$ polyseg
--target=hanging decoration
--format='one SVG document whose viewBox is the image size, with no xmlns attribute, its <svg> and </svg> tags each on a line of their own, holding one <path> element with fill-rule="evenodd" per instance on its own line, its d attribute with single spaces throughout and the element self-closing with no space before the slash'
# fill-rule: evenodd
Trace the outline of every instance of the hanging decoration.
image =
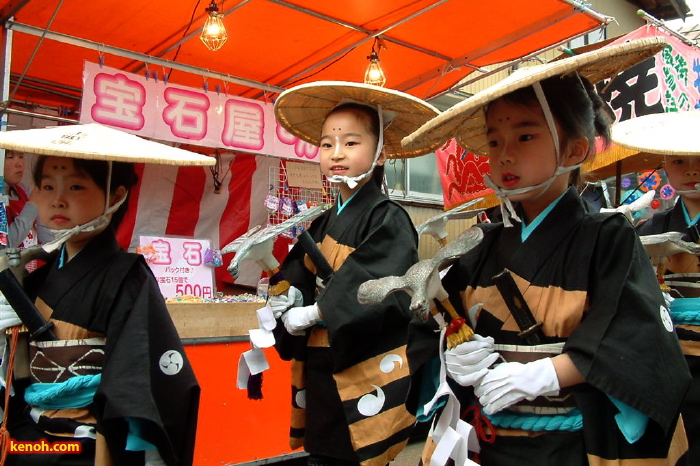
<svg viewBox="0 0 700 466">
<path fill-rule="evenodd" d="M 655 170 L 647 171 L 641 173 L 638 177 L 639 189 L 644 192 L 651 190 L 656 190 L 660 185 L 661 181 L 661 177 L 659 173 Z"/>
<path fill-rule="evenodd" d="M 660 188 L 659 192 L 659 196 L 664 200 L 669 200 L 673 198 L 675 196 L 676 192 L 674 188 L 669 184 L 666 184 Z"/>
<path fill-rule="evenodd" d="M 386 78 L 384 73 L 380 64 L 379 52 L 382 48 L 386 48 L 386 46 L 381 38 L 375 37 L 372 47 L 371 53 L 367 58 L 370 62 L 365 72 L 364 79 L 364 83 L 367 84 L 383 87 L 386 83 Z"/>
<path fill-rule="evenodd" d="M 214 191 L 215 194 L 221 194 L 222 178 L 220 175 L 221 159 L 220 153 L 217 149 L 214 153 L 214 157 L 216 160 L 216 164 L 209 167 L 213 179 Z"/>
<path fill-rule="evenodd" d="M 223 14 L 219 13 L 219 9 L 215 0 L 211 0 L 210 6 L 205 9 L 208 15 L 201 32 L 200 38 L 201 40 L 209 50 L 216 51 L 220 49 L 225 43 L 228 37 L 226 29 L 223 23 Z"/>
</svg>

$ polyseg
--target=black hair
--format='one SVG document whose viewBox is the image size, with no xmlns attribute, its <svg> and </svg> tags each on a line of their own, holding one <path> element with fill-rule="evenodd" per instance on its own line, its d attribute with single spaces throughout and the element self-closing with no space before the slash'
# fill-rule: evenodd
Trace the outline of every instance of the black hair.
<svg viewBox="0 0 700 466">
<path fill-rule="evenodd" d="M 77 171 L 90 177 L 101 190 L 106 193 L 107 187 L 107 179 L 109 168 L 109 162 L 98 160 L 92 160 L 73 158 L 74 167 Z M 114 194 L 121 185 L 127 190 L 127 196 L 132 187 L 137 183 L 138 179 L 133 164 L 126 162 L 112 162 L 112 171 L 110 183 L 110 194 Z M 119 208 L 112 215 L 110 225 L 116 230 L 123 219 L 129 203 L 125 200 Z M 36 186 L 41 186 L 41 178 L 43 174 L 43 169 L 46 159 L 51 156 L 42 155 L 37 159 L 33 175 Z"/>
<path fill-rule="evenodd" d="M 335 107 L 326 115 L 326 119 L 333 114 L 342 111 L 348 111 L 354 114 L 361 120 L 365 122 L 370 133 L 374 135 L 376 140 L 376 144 L 378 144 L 380 131 L 380 118 L 377 110 L 371 106 L 360 103 L 352 102 L 346 102 Z M 371 178 L 380 188 L 384 188 L 384 166 L 376 165 L 372 173 Z"/>
<path fill-rule="evenodd" d="M 559 135 L 560 141 L 565 142 L 572 139 L 585 138 L 588 142 L 588 152 L 585 159 L 592 158 L 595 153 L 595 147 L 596 137 L 601 137 L 605 147 L 609 146 L 611 139 L 611 126 L 614 121 L 614 116 L 609 106 L 599 95 L 589 80 L 575 72 L 566 75 L 550 77 L 540 82 L 544 94 L 553 116 L 559 124 L 564 134 Z M 514 104 L 530 105 L 538 101 L 532 86 L 516 90 L 500 98 Z M 572 174 L 571 183 L 575 185 L 579 182 L 580 170 L 575 170 Z"/>
</svg>

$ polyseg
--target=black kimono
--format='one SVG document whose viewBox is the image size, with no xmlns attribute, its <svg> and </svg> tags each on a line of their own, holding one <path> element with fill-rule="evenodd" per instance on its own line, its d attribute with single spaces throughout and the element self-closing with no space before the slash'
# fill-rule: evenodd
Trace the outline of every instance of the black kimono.
<svg viewBox="0 0 700 466">
<path fill-rule="evenodd" d="M 50 409 L 28 405 L 21 416 L 15 408 L 9 422 L 10 436 L 17 440 L 35 440 L 42 437 L 51 442 L 62 440 L 81 440 L 86 464 L 101 464 L 104 445 L 100 437 L 104 437 L 113 464 L 143 464 L 144 451 L 127 451 L 127 445 L 143 441 L 155 446 L 167 466 L 192 464 L 200 389 L 155 279 L 141 255 L 126 253 L 117 245 L 114 232 L 110 227 L 92 239 L 78 254 L 59 268 L 58 256 L 25 279 L 25 288 L 45 318 L 51 322 L 60 344 L 38 342 L 30 347 L 31 382 L 58 383 L 75 376 L 101 376 L 91 404 L 84 407 Z M 10 454 L 8 460 L 27 465 L 32 460 L 42 464 L 80 464 L 77 455 L 66 455 L 61 463 L 47 463 L 58 460 L 51 455 L 30 455 L 26 457 Z M 13 403 L 23 403 L 21 396 L 14 396 Z"/>
<path fill-rule="evenodd" d="M 536 320 L 543 323 L 544 342 L 568 355 L 584 378 L 586 383 L 562 391 L 558 397 L 539 397 L 531 401 L 525 400 L 491 417 L 497 435 L 494 443 L 481 442 L 481 459 L 483 465 L 535 465 L 618 464 L 616 460 L 626 460 L 625 464 L 643 464 L 651 458 L 666 459 L 652 464 L 674 464 L 684 453 L 687 446 L 678 412 L 690 378 L 649 260 L 632 227 L 623 215 L 588 214 L 585 204 L 571 187 L 523 243 L 521 239 L 521 225 L 506 228 L 501 224 L 484 225 L 484 241 L 454 264 L 442 282 L 460 313 L 478 303 L 484 304 L 476 316 L 476 334 L 494 337 L 498 349 L 507 360 L 521 356 L 537 359 L 536 351 L 518 336 L 520 330 L 491 278 L 508 268 Z M 648 417 L 648 424 L 638 440 L 628 443 L 613 418 L 618 412 L 612 398 Z M 528 429 L 511 418 L 539 417 L 544 415 L 556 419 L 560 416 L 582 419 L 582 427 L 551 427 L 540 430 Z M 460 396 L 463 408 L 476 402 L 471 391 Z"/>
<path fill-rule="evenodd" d="M 696 308 L 696 318 L 692 319 L 687 313 L 679 314 L 676 309 L 683 297 L 690 298 L 697 304 L 699 290 L 686 287 L 678 287 L 670 293 L 676 299 L 671 306 L 671 317 L 676 325 L 676 331 L 693 379 L 681 409 L 686 431 L 690 445 L 689 456 L 690 464 L 700 464 L 700 303 Z M 698 243 L 700 239 L 696 225 L 688 227 L 683 210 L 682 199 L 679 198 L 675 205 L 667 211 L 655 214 L 648 220 L 638 225 L 637 230 L 640 236 L 674 231 L 684 233 L 683 240 Z M 700 261 L 697 256 L 681 253 L 671 257 L 666 265 L 666 273 L 700 273 Z"/>
<path fill-rule="evenodd" d="M 298 244 L 293 248 L 281 268 L 283 277 L 303 292 L 305 304 L 317 303 L 324 321 L 308 330 L 304 337 L 294 337 L 288 334 L 280 322 L 276 328 L 277 348 L 283 359 L 292 359 L 293 408 L 290 445 L 295 448 L 303 445 L 309 454 L 331 457 L 359 463 L 383 466 L 395 457 L 406 443 L 415 421 L 415 416 L 407 411 L 405 403 L 410 384 L 409 368 L 406 354 L 407 330 L 411 316 L 408 308 L 409 298 L 404 292 L 389 295 L 380 306 L 362 306 L 357 301 L 358 286 L 368 280 L 391 275 L 403 275 L 417 260 L 417 234 L 407 213 L 383 194 L 371 180 L 363 186 L 339 214 L 337 204 L 313 222 L 308 230 L 335 273 L 317 294 L 315 268 Z"/>
</svg>

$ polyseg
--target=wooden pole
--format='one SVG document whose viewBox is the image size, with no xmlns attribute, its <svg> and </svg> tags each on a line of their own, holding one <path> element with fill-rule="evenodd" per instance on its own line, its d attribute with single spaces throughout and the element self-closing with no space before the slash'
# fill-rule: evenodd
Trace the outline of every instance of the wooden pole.
<svg viewBox="0 0 700 466">
<path fill-rule="evenodd" d="M 622 169 L 622 165 L 621 161 L 617 161 L 616 164 L 615 187 L 615 192 L 614 207 L 618 207 L 621 202 L 621 187 Z"/>
</svg>

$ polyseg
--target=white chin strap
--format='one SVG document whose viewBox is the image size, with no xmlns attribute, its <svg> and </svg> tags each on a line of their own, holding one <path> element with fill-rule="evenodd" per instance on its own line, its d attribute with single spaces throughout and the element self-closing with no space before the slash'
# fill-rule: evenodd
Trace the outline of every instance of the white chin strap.
<svg viewBox="0 0 700 466">
<path fill-rule="evenodd" d="M 691 194 L 700 193 L 700 183 L 697 183 L 694 185 L 695 189 L 685 190 L 676 190 L 676 193 L 679 194 Z"/>
<path fill-rule="evenodd" d="M 106 209 L 104 213 L 98 217 L 84 224 L 76 226 L 70 229 L 48 229 L 54 236 L 55 239 L 41 247 L 47 252 L 51 252 L 59 248 L 66 240 L 75 235 L 82 233 L 92 232 L 106 227 L 110 221 L 109 215 L 115 212 L 125 201 L 128 196 L 124 196 L 121 200 L 112 206 Z"/>
<path fill-rule="evenodd" d="M 379 135 L 376 149 L 372 165 L 365 173 L 356 176 L 350 177 L 342 175 L 333 175 L 327 178 L 330 183 L 338 184 L 343 183 L 347 185 L 350 189 L 354 189 L 362 180 L 370 176 L 377 165 L 377 162 L 384 145 L 384 117 L 381 105 L 377 105 L 376 108 L 379 118 Z"/>
<path fill-rule="evenodd" d="M 486 186 L 493 190 L 499 201 L 500 209 L 503 221 L 505 227 L 513 227 L 511 219 L 522 223 L 509 197 L 541 189 L 541 191 L 535 198 L 543 194 L 559 175 L 570 172 L 580 167 L 582 164 L 576 164 L 571 166 L 565 167 L 560 166 L 560 147 L 558 134 L 552 113 L 542 89 L 540 83 L 537 82 L 532 85 L 536 96 L 541 106 L 554 143 L 557 163 L 557 167 L 552 176 L 542 183 L 536 185 L 513 189 L 507 189 L 498 187 L 492 180 L 489 175 L 484 175 L 484 182 Z"/>
<path fill-rule="evenodd" d="M 84 224 L 68 229 L 48 229 L 54 236 L 54 240 L 43 245 L 42 248 L 47 252 L 51 252 L 60 248 L 66 240 L 75 235 L 82 233 L 92 232 L 106 227 L 110 221 L 109 215 L 113 213 L 124 203 L 128 196 L 128 191 L 123 198 L 113 205 L 109 207 L 109 195 L 111 188 L 112 162 L 109 161 L 106 187 L 105 204 L 105 208 L 103 214 Z"/>
<path fill-rule="evenodd" d="M 498 187 L 488 175 L 484 175 L 484 184 L 488 187 L 493 190 L 499 201 L 500 208 L 503 221 L 505 227 L 512 227 L 511 219 L 521 223 L 522 221 L 517 214 L 509 196 L 513 196 L 533 191 L 539 189 L 543 189 L 537 197 L 545 192 L 547 189 L 559 175 L 570 172 L 580 167 L 581 163 L 567 167 L 558 167 L 550 178 L 544 182 L 537 185 L 514 189 L 507 189 Z"/>
</svg>

